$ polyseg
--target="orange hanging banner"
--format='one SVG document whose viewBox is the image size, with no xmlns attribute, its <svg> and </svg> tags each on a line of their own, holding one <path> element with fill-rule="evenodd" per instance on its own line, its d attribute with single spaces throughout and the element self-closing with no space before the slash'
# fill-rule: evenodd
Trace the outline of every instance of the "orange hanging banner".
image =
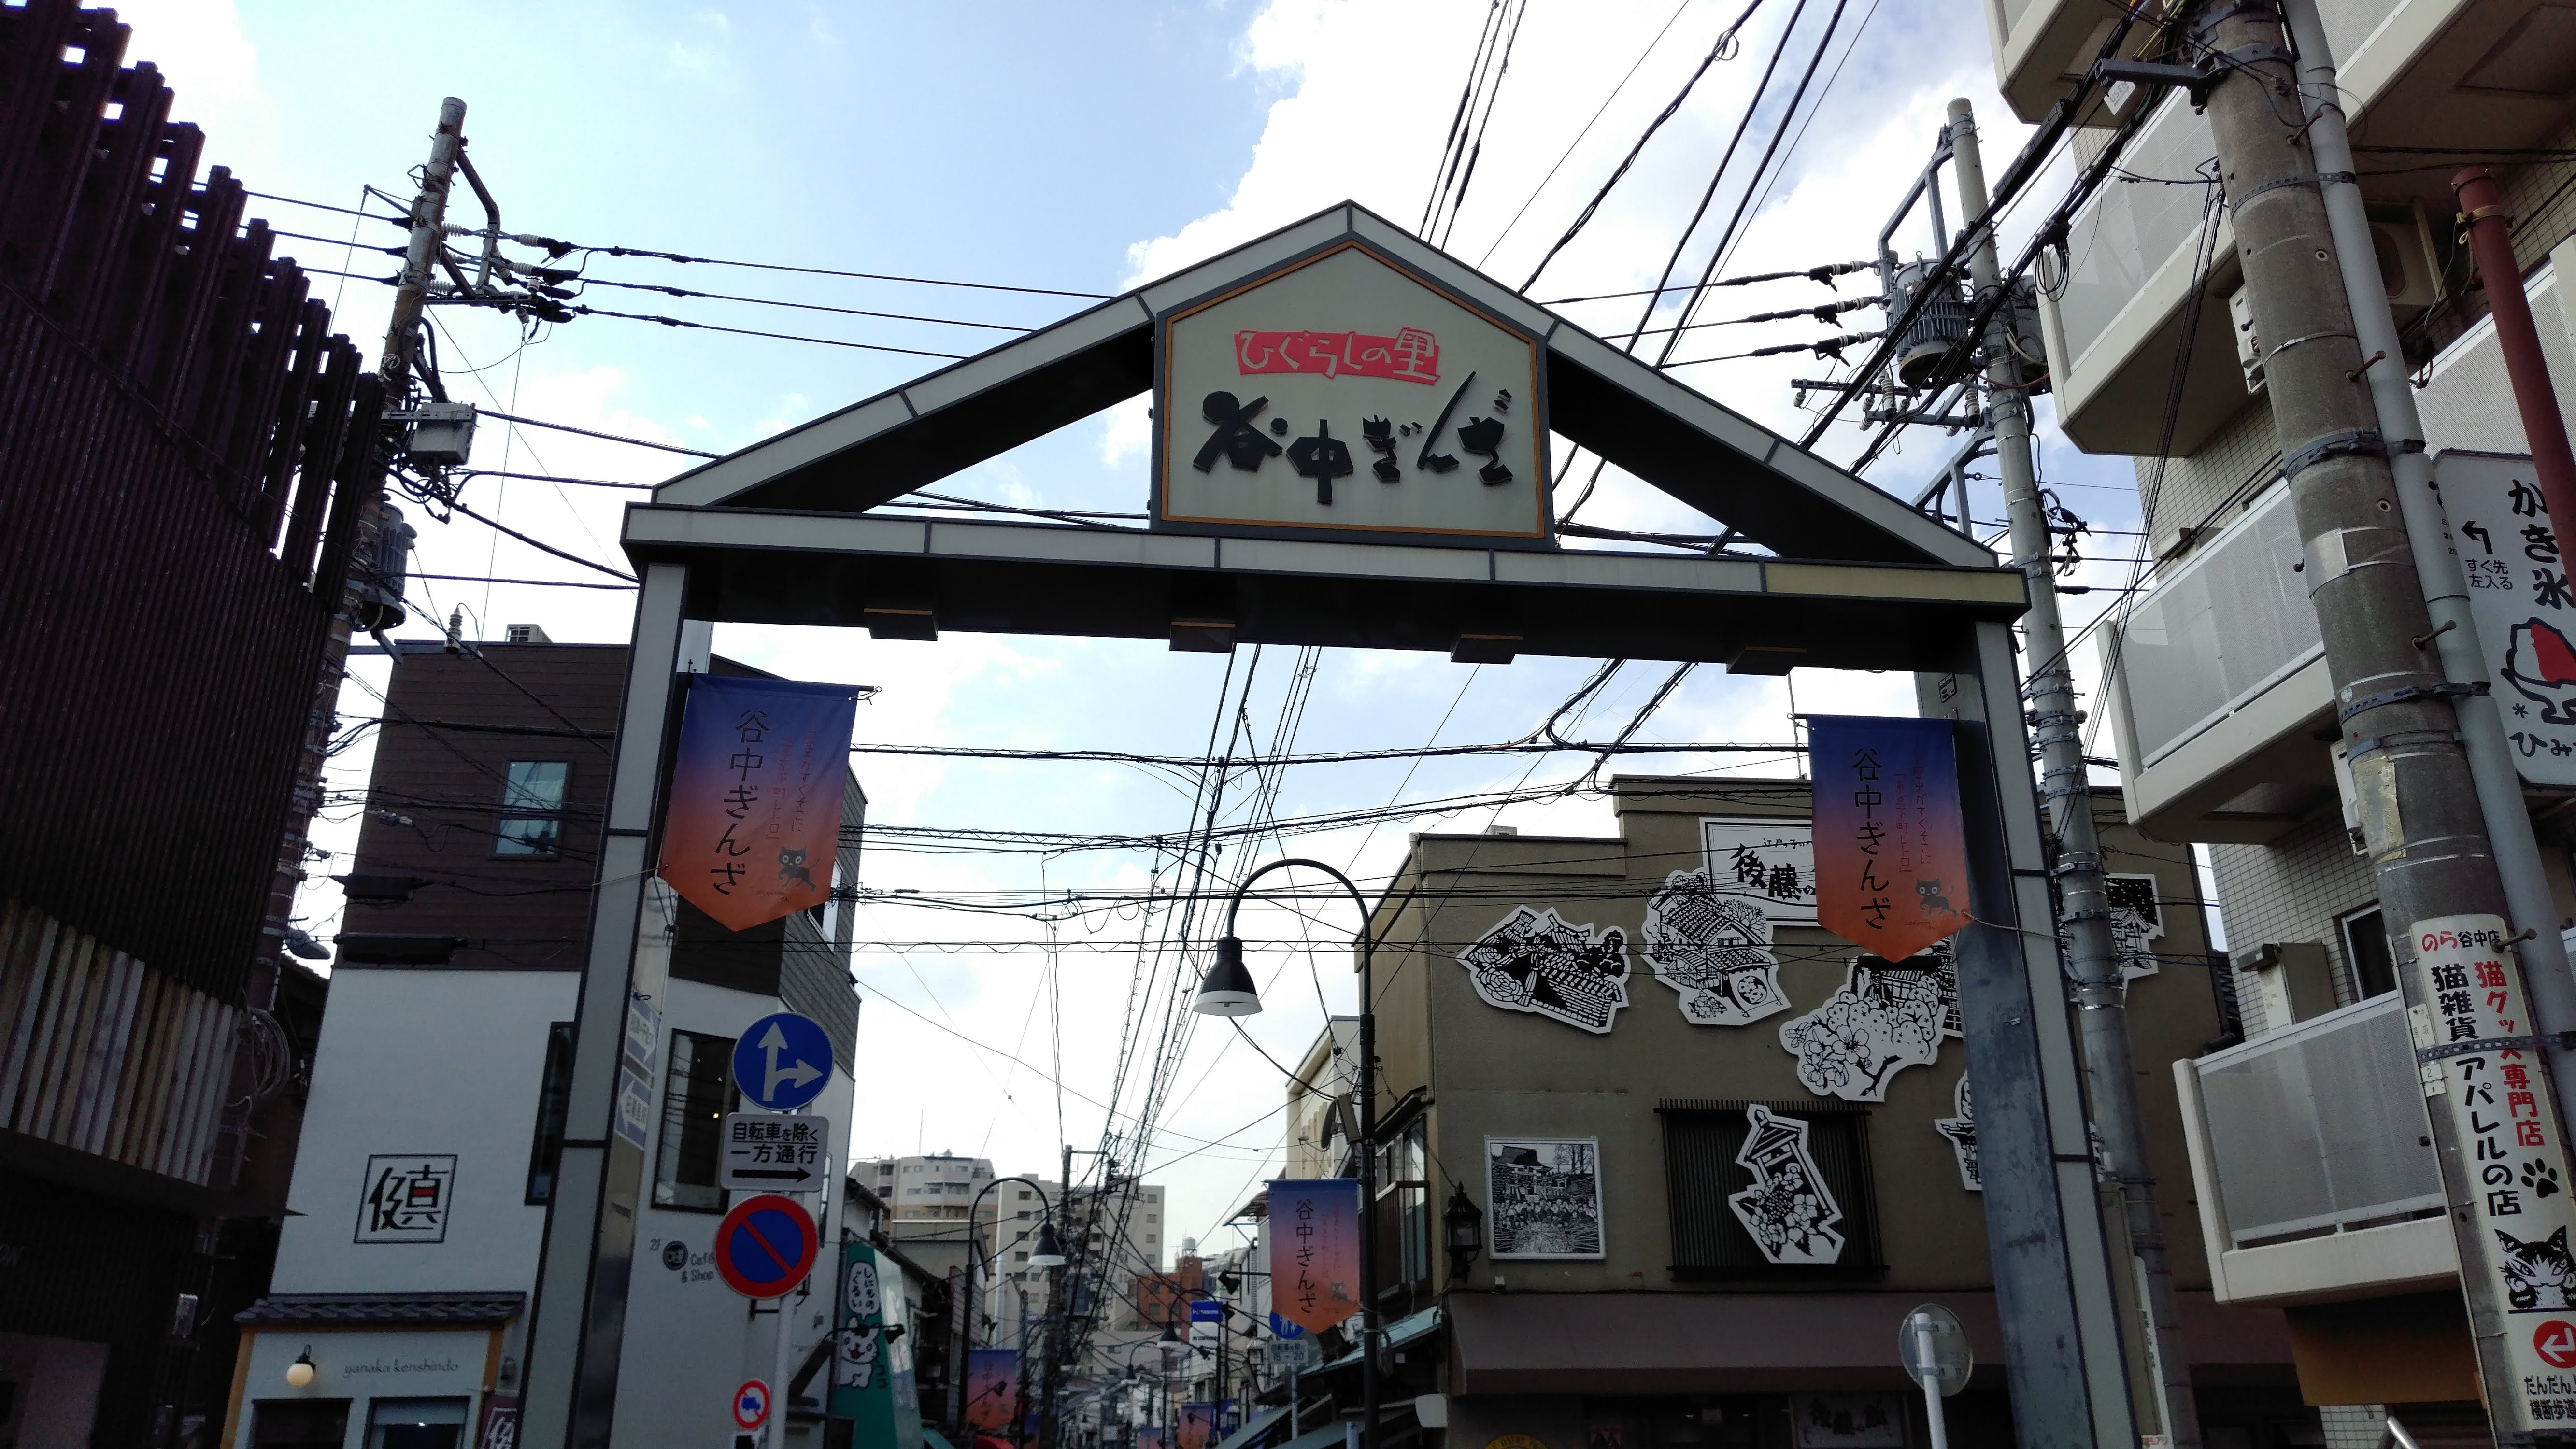
<svg viewBox="0 0 2576 1449">
<path fill-rule="evenodd" d="M 1888 962 L 1903 961 L 1970 924 L 1967 854 L 1951 722 L 1943 719 L 1818 716 L 1810 720 L 1814 866 L 1819 924 Z"/>
<path fill-rule="evenodd" d="M 741 931 L 823 903 L 830 889 L 858 689 L 755 677 L 701 674 L 691 677 L 665 811 L 658 873 L 681 897 L 730 930 Z"/>
</svg>

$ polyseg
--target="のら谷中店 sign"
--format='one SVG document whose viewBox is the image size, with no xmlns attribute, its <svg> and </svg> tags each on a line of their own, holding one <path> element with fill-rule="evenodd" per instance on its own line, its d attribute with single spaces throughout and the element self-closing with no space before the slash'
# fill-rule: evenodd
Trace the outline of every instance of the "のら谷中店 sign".
<svg viewBox="0 0 2576 1449">
<path fill-rule="evenodd" d="M 1155 525 L 1208 531 L 1248 528 L 1318 534 L 1465 536 L 1482 543 L 1548 540 L 1547 473 L 1538 339 L 1407 272 L 1353 240 L 1285 265 L 1253 282 L 1172 310 L 1157 320 Z"/>
</svg>

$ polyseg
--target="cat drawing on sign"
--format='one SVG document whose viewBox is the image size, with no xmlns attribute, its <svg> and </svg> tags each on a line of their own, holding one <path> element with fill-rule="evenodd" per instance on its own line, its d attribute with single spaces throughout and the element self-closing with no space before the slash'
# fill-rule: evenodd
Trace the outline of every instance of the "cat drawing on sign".
<svg viewBox="0 0 2576 1449">
<path fill-rule="evenodd" d="M 2511 1310 L 2517 1312 L 2576 1310 L 2576 1258 L 2570 1255 L 2567 1227 L 2561 1226 L 2545 1240 L 2525 1242 L 2499 1230 L 2496 1234 L 2505 1256 L 2504 1269 Z"/>
<path fill-rule="evenodd" d="M 779 880 L 782 885 L 801 884 L 808 887 L 816 885 L 806 865 L 807 848 L 787 849 L 782 847 L 779 851 Z"/>
<path fill-rule="evenodd" d="M 1915 889 L 1923 911 L 1927 916 L 1936 914 L 1945 915 L 1956 913 L 1945 891 L 1944 883 L 1938 879 L 1926 880 L 1918 878 L 1915 882 Z"/>
</svg>

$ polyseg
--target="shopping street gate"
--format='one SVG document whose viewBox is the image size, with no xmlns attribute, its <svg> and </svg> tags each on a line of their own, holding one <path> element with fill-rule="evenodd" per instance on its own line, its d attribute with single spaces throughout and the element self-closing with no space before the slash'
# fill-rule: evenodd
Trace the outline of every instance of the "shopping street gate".
<svg viewBox="0 0 2576 1449">
<path fill-rule="evenodd" d="M 612 1132 L 618 1040 L 630 991 L 660 997 L 666 963 L 635 946 L 677 674 L 700 662 L 713 621 L 866 627 L 878 637 L 933 639 L 946 630 L 1166 639 L 1176 648 L 1222 651 L 1246 643 L 1444 651 L 1460 661 L 1505 662 L 1519 654 L 1699 661 L 1775 676 L 1795 665 L 1913 671 L 1923 715 L 1954 719 L 1980 921 L 1960 935 L 1961 996 L 2009 1385 L 2024 1446 L 2134 1445 L 2118 1323 L 2061 983 L 2009 623 L 2026 605 L 2025 581 L 1979 546 L 1356 206 L 1344 204 L 1017 340 L 672 479 L 628 511 L 622 540 L 642 579 L 581 1000 L 570 1116 L 530 1334 L 522 1435 L 531 1449 L 608 1444 L 643 1152 Z M 1150 392 L 1155 440 L 1148 527 L 956 522 L 877 516 L 870 510 L 1053 430 Z M 1548 490 L 1553 434 L 1676 496 L 1770 556 L 1675 556 L 1560 548 Z"/>
</svg>

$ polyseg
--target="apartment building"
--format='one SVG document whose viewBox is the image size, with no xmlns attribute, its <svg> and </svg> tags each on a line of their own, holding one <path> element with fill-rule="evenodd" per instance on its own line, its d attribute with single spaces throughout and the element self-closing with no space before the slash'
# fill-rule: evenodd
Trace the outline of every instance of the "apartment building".
<svg viewBox="0 0 2576 1449">
<path fill-rule="evenodd" d="M 590 894 L 627 659 L 625 646 L 553 644 L 523 625 L 508 644 L 397 646 L 338 947 L 270 1291 L 234 1319 L 241 1346 L 217 1443 L 225 1449 L 368 1449 L 391 1441 L 443 1449 L 510 1444 L 522 1385 L 526 1321 L 564 1134 Z M 629 1042 L 649 1041 L 651 1105 L 641 1126 L 647 1181 L 636 1214 L 616 1415 L 621 1438 L 656 1424 L 692 1442 L 731 1442 L 727 1398 L 743 1378 L 775 1376 L 782 1333 L 791 1367 L 825 1362 L 838 1256 L 797 1293 L 748 1312 L 715 1271 L 713 1233 L 733 1198 L 717 1181 L 722 1115 L 741 1106 L 729 1068 L 735 1042 L 755 1020 L 785 1008 L 816 1018 L 834 1041 L 834 1074 L 813 1109 L 832 1120 L 837 1150 L 850 1132 L 858 1000 L 847 970 L 848 916 L 803 913 L 736 934 L 665 890 L 651 892 L 646 944 L 670 955 L 666 998 L 634 1002 Z M 821 1446 L 822 1396 L 808 1373 L 804 1392 L 780 1394 L 786 1445 Z M 865 799 L 853 778 L 844 789 L 836 880 L 853 884 Z M 835 1222 L 835 1192 L 807 1198 L 821 1223 Z"/>
<path fill-rule="evenodd" d="M 1963 1048 L 1956 1044 L 1956 980 L 1940 950 L 1897 967 L 1877 962 L 1817 926 L 1806 783 L 1634 776 L 1613 781 L 1618 834 L 1607 837 L 1422 834 L 1375 911 L 1380 1147 L 1376 1217 L 1378 1301 L 1392 1365 L 1384 1400 L 1441 1395 L 1450 1442 L 1482 1444 L 1506 1434 L 1555 1443 L 1791 1443 L 1793 1416 L 1869 1422 L 1886 1443 L 1923 1442 L 1920 1403 L 1889 1348 L 1904 1313 L 1927 1299 L 1958 1313 L 1978 1353 L 1978 1375 L 1950 1407 L 1952 1443 L 2003 1442 L 2012 1435 Z M 2108 791 L 2096 795 L 2129 971 L 2128 1001 L 2142 1070 L 2198 1055 L 2224 1027 L 2190 854 L 2137 835 Z M 2263 1445 L 2314 1427 L 2297 1398 L 2281 1314 L 2217 1302 L 2179 1189 L 2162 1200 L 2203 1420 Z M 1292 1171 L 1347 1170 L 1349 1021 L 1335 1019 L 1306 1056 L 1287 1103 Z M 1354 1403 L 1357 1357 L 1347 1323 L 1326 1334 L 1301 1381 L 1304 1423 L 1332 1422 L 1319 1392 Z M 2146 1106 L 2151 1161 L 2165 1183 L 2189 1181 L 2179 1105 L 2165 1097 Z M 1441 1218 L 1463 1193 L 1485 1245 L 1471 1258 L 1445 1252 Z M 2151 1425 L 2155 1394 L 2132 1345 L 2129 1392 Z"/>
<path fill-rule="evenodd" d="M 2152 585 L 2099 641 L 2129 821 L 2151 838 L 2207 849 L 2246 1041 L 2175 1065 L 2213 1294 L 2221 1301 L 2285 1307 L 2305 1401 L 2320 1408 L 2330 1449 L 2376 1446 L 2391 1414 L 2415 1431 L 2484 1432 L 2455 1258 L 2371 868 L 2359 851 L 2317 621 L 2300 578 L 2303 561 L 2226 208 L 2207 185 L 2110 184 L 2075 216 L 2043 322 L 2059 423 L 2079 448 L 2135 458 Z M 2454 545 L 2461 555 L 2556 907 L 2544 930 L 2576 922 L 2569 856 L 2570 747 L 2555 738 L 2553 684 L 2515 685 L 2513 653 L 2549 644 L 2565 573 L 2532 484 L 2518 403 L 2576 416 L 2576 210 L 2576 10 L 2535 0 L 2330 0 L 2319 8 L 2346 109 L 2376 254 L 2370 260 L 2394 314 L 2414 387 Z M 2074 0 L 1986 0 L 1998 80 L 2026 120 L 2051 106 L 2110 33 L 2101 6 Z M 2212 132 L 2184 95 L 2136 94 L 2120 103 L 2156 108 L 2120 161 L 2130 174 L 2173 182 L 2215 175 Z M 2475 277 L 2449 177 L 2474 161 L 2501 182 L 2519 277 Z M 2507 378 L 2486 297 L 2493 286 L 2518 286 L 2528 297 L 2555 395 L 2519 400 Z M 2114 112 L 2098 109 L 2078 151 L 2094 154 Z"/>
</svg>

